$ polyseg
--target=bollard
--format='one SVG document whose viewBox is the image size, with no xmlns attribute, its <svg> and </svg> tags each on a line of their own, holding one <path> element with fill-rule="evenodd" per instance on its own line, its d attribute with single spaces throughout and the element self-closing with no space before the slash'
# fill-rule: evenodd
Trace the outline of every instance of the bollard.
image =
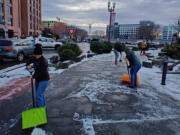
<svg viewBox="0 0 180 135">
<path fill-rule="evenodd" d="M 168 62 L 166 61 L 165 61 L 163 66 L 162 79 L 161 85 L 162 83 L 162 85 L 166 85 L 166 78 L 168 66 Z"/>
</svg>

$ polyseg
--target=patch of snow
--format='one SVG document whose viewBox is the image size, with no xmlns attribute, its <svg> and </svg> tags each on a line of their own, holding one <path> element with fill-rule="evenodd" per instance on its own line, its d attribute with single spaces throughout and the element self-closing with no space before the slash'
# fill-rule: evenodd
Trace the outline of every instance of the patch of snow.
<svg viewBox="0 0 180 135">
<path fill-rule="evenodd" d="M 167 74 L 166 85 L 161 85 L 162 74 L 161 74 L 157 72 L 161 72 L 161 69 L 160 69 L 156 67 L 154 67 L 151 69 L 146 68 L 142 67 L 139 72 L 140 78 L 140 82 L 143 84 L 150 84 L 154 89 L 155 90 L 164 94 L 170 95 L 170 96 L 176 100 L 180 100 L 180 97 L 179 84 L 178 80 L 180 80 L 180 76 L 175 74 L 171 75 Z"/>
<path fill-rule="evenodd" d="M 33 135 L 46 135 L 46 132 L 40 128 L 34 128 L 32 133 L 30 134 Z"/>
<path fill-rule="evenodd" d="M 1 74 L 2 78 L 0 76 L 0 87 L 3 87 L 7 85 L 7 82 L 8 84 L 11 80 L 15 79 L 22 78 L 29 76 L 30 74 L 26 69 L 25 67 L 21 67 L 23 68 L 19 68 L 8 72 L 4 73 Z"/>
<path fill-rule="evenodd" d="M 14 65 L 16 66 L 9 67 L 5 69 L 0 70 L 0 74 L 2 74 L 14 69 L 18 69 L 17 68 L 25 66 L 25 64 L 20 64 L 18 65 Z"/>
<path fill-rule="evenodd" d="M 49 73 L 52 74 L 57 74 L 55 73 L 60 74 L 66 70 L 64 69 L 57 69 L 54 67 L 49 67 Z"/>
<path fill-rule="evenodd" d="M 173 71 L 178 72 L 180 72 L 180 64 L 179 64 L 173 68 Z"/>
<path fill-rule="evenodd" d="M 77 98 L 82 97 L 86 97 L 92 102 L 94 102 L 98 104 L 109 104 L 109 103 L 102 101 L 100 97 L 102 95 L 104 95 L 108 93 L 117 93 L 121 92 L 123 94 L 129 94 L 131 93 L 131 89 L 130 89 L 125 86 L 116 84 L 112 84 L 110 81 L 106 80 L 102 79 L 104 80 L 93 80 L 90 78 L 87 77 L 83 79 L 86 81 L 88 81 L 88 83 L 86 83 L 82 84 L 83 89 L 76 93 L 77 92 L 74 92 L 69 95 L 65 98 L 71 98 L 75 97 Z"/>
</svg>

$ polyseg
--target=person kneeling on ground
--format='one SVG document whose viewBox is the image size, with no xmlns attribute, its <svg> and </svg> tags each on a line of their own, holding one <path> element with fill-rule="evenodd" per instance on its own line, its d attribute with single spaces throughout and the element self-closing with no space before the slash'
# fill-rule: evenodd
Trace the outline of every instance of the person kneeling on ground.
<svg viewBox="0 0 180 135">
<path fill-rule="evenodd" d="M 131 82 L 130 86 L 128 87 L 133 88 L 134 88 L 138 85 L 136 84 L 137 78 L 137 74 L 141 67 L 141 65 L 140 61 L 133 51 L 131 51 L 127 49 L 126 48 L 125 54 L 126 52 L 126 56 L 125 61 L 127 62 L 128 60 L 130 65 L 127 67 L 130 68 Z"/>
<path fill-rule="evenodd" d="M 32 68 L 30 64 L 34 63 L 33 64 L 33 67 L 35 71 L 36 72 L 32 75 L 33 76 L 31 77 L 35 79 L 36 95 L 36 107 L 42 107 L 46 106 L 45 94 L 44 96 L 44 94 L 49 82 L 50 76 L 49 78 L 48 68 L 48 64 L 47 60 L 43 57 L 42 53 L 42 48 L 38 46 L 34 49 L 34 53 L 35 57 L 32 57 L 26 64 L 28 70 L 32 69 Z"/>
</svg>

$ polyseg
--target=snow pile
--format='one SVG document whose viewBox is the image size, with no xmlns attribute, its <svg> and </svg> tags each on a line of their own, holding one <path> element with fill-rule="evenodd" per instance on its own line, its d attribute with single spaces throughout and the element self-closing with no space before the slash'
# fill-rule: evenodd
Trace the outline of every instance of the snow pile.
<svg viewBox="0 0 180 135">
<path fill-rule="evenodd" d="M 179 64 L 173 68 L 173 71 L 178 72 L 180 72 L 180 64 Z"/>
<path fill-rule="evenodd" d="M 95 132 L 93 126 L 93 119 L 84 119 L 82 120 L 83 122 L 83 128 L 82 128 L 85 135 L 95 135 Z"/>
<path fill-rule="evenodd" d="M 34 128 L 33 133 L 32 131 L 31 135 L 46 135 L 46 132 L 43 130 L 39 128 Z"/>
</svg>

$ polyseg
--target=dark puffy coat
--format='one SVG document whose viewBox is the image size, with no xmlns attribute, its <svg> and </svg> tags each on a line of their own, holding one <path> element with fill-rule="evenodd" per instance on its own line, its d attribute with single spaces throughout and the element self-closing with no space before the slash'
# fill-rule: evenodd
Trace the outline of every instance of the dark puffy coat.
<svg viewBox="0 0 180 135">
<path fill-rule="evenodd" d="M 37 59 L 34 57 L 31 58 L 27 63 L 27 65 L 31 65 L 29 64 L 33 63 L 33 67 L 35 71 L 35 73 L 33 75 L 33 79 L 34 77 L 37 82 L 44 81 L 46 81 L 50 79 L 48 71 L 48 63 L 46 59 L 42 56 L 40 57 L 42 58 Z"/>
</svg>

